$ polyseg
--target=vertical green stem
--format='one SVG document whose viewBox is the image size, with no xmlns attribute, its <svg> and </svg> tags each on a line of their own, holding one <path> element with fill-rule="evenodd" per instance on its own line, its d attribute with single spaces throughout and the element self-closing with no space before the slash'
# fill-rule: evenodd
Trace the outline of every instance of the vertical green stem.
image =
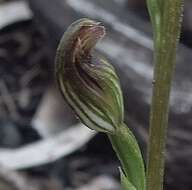
<svg viewBox="0 0 192 190">
<path fill-rule="evenodd" d="M 168 120 L 169 100 L 171 84 L 175 63 L 176 55 L 176 48 L 179 37 L 182 14 L 182 0 L 148 0 L 148 7 L 151 18 L 152 23 L 154 32 L 154 45 L 155 49 L 154 56 L 155 67 L 154 72 L 154 85 L 153 90 L 151 110 L 150 117 L 150 131 L 148 152 L 147 173 L 147 190 L 162 190 L 163 188 L 164 165 L 165 155 L 166 133 L 167 130 Z"/>
</svg>

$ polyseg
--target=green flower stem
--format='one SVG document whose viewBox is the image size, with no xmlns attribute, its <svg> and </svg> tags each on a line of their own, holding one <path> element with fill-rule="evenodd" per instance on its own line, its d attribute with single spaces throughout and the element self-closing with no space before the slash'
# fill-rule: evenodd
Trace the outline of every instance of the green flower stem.
<svg viewBox="0 0 192 190">
<path fill-rule="evenodd" d="M 180 33 L 183 4 L 182 0 L 148 0 L 148 7 L 151 18 L 152 23 L 154 32 L 154 43 L 155 48 L 154 59 L 155 64 L 154 75 L 154 83 L 152 101 L 150 119 L 150 132 L 148 153 L 147 174 L 147 190 L 163 190 L 164 163 L 165 155 L 166 132 L 167 130 L 168 120 L 169 100 L 171 84 L 175 63 L 176 55 L 176 48 Z"/>
<path fill-rule="evenodd" d="M 123 170 L 124 173 L 129 182 L 129 184 L 127 184 L 127 189 L 125 190 L 130 190 L 135 188 L 137 190 L 144 190 L 146 189 L 145 178 L 145 172 L 144 165 L 142 157 L 137 141 L 134 136 L 129 129 L 124 123 L 123 125 L 118 127 L 116 131 L 113 135 L 109 134 L 108 135 L 108 136 L 115 151 L 121 163 Z M 126 185 L 125 183 L 124 186 Z"/>
</svg>

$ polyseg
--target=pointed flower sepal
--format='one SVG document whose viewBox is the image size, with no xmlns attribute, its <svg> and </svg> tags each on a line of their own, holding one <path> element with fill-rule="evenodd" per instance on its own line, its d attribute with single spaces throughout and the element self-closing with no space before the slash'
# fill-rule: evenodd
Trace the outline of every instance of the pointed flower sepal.
<svg viewBox="0 0 192 190">
<path fill-rule="evenodd" d="M 122 93 L 119 84 L 119 80 L 112 65 L 104 59 L 94 54 L 93 49 L 96 44 L 105 34 L 105 28 L 97 22 L 87 19 L 80 19 L 71 25 L 64 34 L 58 47 L 55 61 L 56 63 L 56 77 L 59 88 L 64 97 L 81 120 L 86 126 L 97 131 L 113 133 L 115 132 L 116 127 L 120 126 L 123 121 L 123 102 Z"/>
</svg>

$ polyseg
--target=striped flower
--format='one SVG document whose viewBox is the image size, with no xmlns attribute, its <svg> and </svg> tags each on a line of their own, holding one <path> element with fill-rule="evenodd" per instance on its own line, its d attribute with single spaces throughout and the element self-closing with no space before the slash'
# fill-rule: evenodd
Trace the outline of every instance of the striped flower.
<svg viewBox="0 0 192 190">
<path fill-rule="evenodd" d="M 111 64 L 110 64 L 104 59 L 94 54 L 93 49 L 96 44 L 105 34 L 105 28 L 97 22 L 87 19 L 80 19 L 72 24 L 63 35 L 57 50 L 55 62 L 56 62 L 56 77 L 59 88 L 62 94 L 83 123 L 88 127 L 97 131 L 113 133 L 118 126 L 122 124 L 123 120 L 123 104 L 122 93 L 119 84 L 119 80 Z"/>
</svg>

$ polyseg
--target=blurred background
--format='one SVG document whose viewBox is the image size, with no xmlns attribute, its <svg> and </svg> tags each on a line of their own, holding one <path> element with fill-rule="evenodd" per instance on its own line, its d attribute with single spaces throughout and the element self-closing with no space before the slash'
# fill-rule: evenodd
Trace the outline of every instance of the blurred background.
<svg viewBox="0 0 192 190">
<path fill-rule="evenodd" d="M 88 129 L 80 123 L 71 110 L 60 96 L 54 80 L 54 58 L 57 45 L 60 38 L 68 25 L 79 18 L 86 17 L 100 21 L 106 26 L 107 36 L 97 45 L 96 50 L 106 57 L 114 65 L 120 78 L 123 91 L 125 108 L 125 121 L 137 137 L 145 158 L 146 154 L 146 145 L 148 137 L 148 122 L 151 94 L 153 70 L 152 59 L 153 46 L 151 25 L 144 0 L 19 0 L 0 0 L 0 190 L 7 190 L 114 190 L 120 190 L 118 169 L 119 163 L 106 136 Z M 192 184 L 192 61 L 192 0 L 185 0 L 184 22 L 182 28 L 182 34 L 177 57 L 177 64 L 171 96 L 170 126 L 168 131 L 166 161 L 165 190 L 192 190 Z"/>
</svg>

